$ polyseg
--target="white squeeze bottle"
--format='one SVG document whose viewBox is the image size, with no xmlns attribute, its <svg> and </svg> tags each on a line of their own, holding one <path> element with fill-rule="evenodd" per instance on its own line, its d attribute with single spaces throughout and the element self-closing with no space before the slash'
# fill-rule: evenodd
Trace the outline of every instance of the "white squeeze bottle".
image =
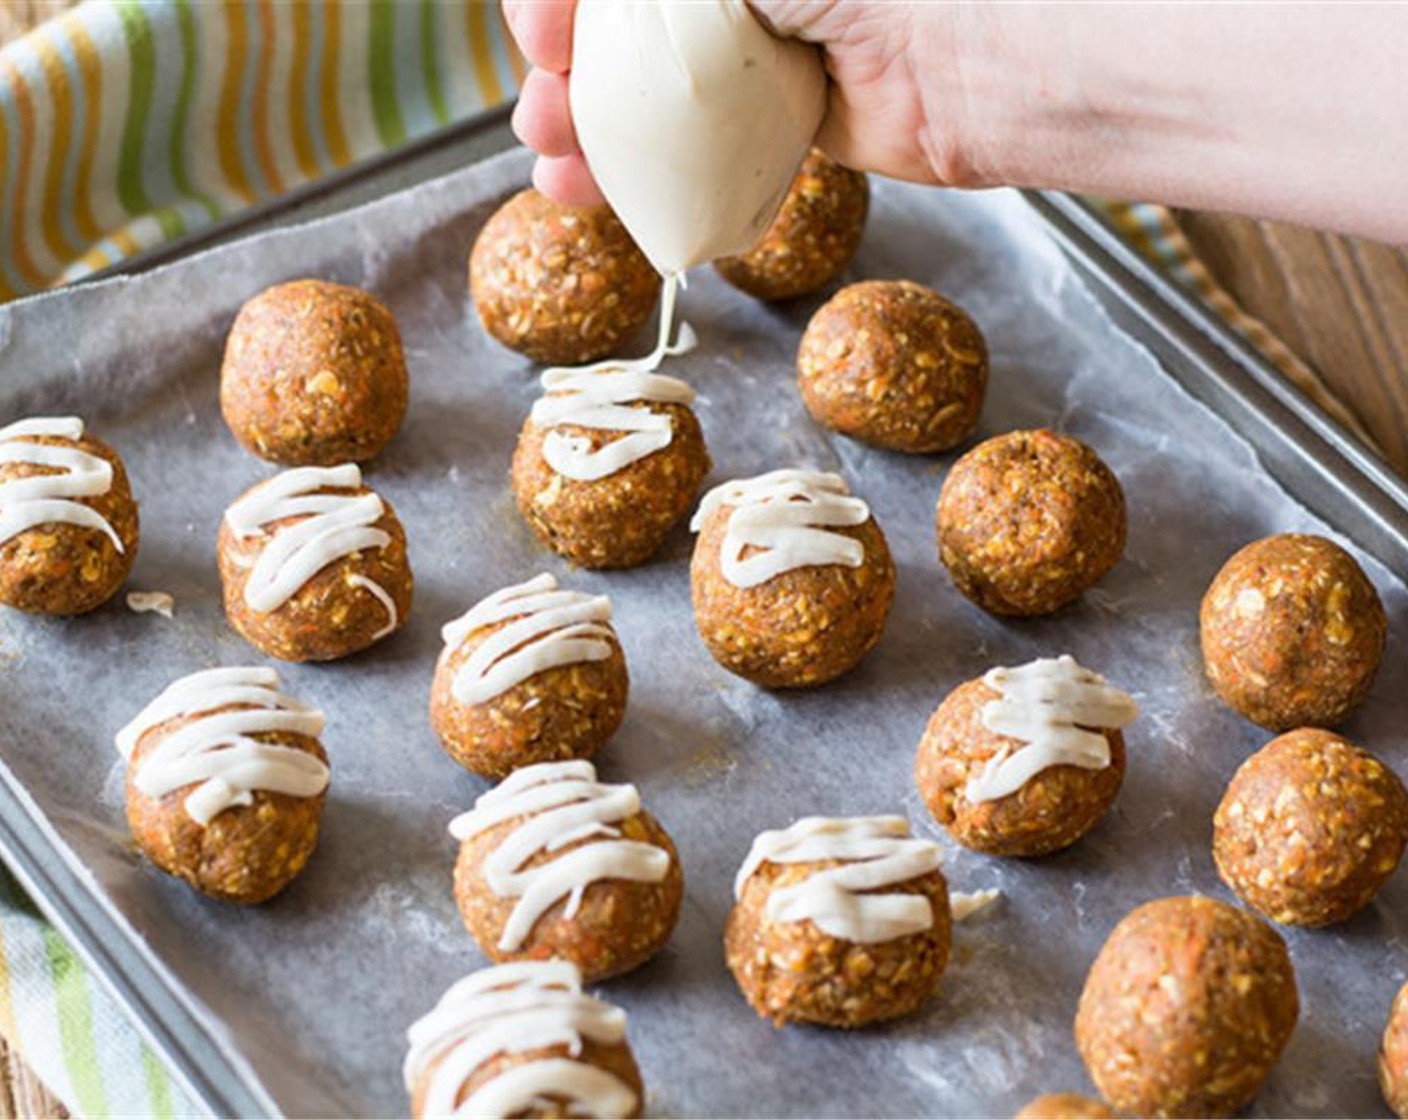
<svg viewBox="0 0 1408 1120">
<path fill-rule="evenodd" d="M 651 263 L 668 278 L 716 258 L 746 252 L 758 241 L 774 218 L 818 129 L 825 105 L 826 80 L 820 56 L 813 46 L 772 36 L 741 0 L 580 0 L 576 13 L 569 95 L 578 140 L 603 194 Z"/>
</svg>

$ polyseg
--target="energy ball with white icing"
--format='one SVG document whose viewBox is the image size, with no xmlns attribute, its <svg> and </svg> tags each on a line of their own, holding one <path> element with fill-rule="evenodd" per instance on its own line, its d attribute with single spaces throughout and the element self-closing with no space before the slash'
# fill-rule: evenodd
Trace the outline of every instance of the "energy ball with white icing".
<svg viewBox="0 0 1408 1120">
<path fill-rule="evenodd" d="M 565 960 L 503 964 L 472 973 L 449 988 L 434 1009 L 410 1027 L 403 1075 L 415 1120 L 444 1117 L 577 1117 L 628 1118 L 641 1116 L 645 1090 L 626 1036 L 626 1013 L 582 991 L 581 971 Z"/>
<path fill-rule="evenodd" d="M 726 962 L 751 1006 L 779 1026 L 789 1022 L 853 1028 L 906 1015 L 920 1008 L 934 993 L 949 959 L 951 922 L 948 892 L 936 843 L 911 837 L 903 817 L 831 818 L 808 817 L 783 830 L 764 832 L 755 841 L 735 881 L 735 904 L 725 929 Z"/>
<path fill-rule="evenodd" d="M 490 595 L 441 631 L 446 644 L 437 665 L 430 706 L 431 723 L 446 752 L 459 764 L 483 777 L 498 779 L 525 765 L 593 756 L 617 731 L 625 714 L 629 684 L 626 662 L 612 624 L 609 598 L 559 588 L 553 576 L 546 574 Z"/>
<path fill-rule="evenodd" d="M 364 485 L 355 463 L 331 468 L 306 467 L 289 470 L 250 489 L 226 510 L 219 533 L 218 555 L 227 619 L 246 640 L 268 655 L 289 661 L 327 661 L 354 654 L 388 637 L 403 625 L 412 604 L 413 585 L 404 531 L 391 505 Z"/>
<path fill-rule="evenodd" d="M 248 904 L 263 902 L 283 890 L 303 869 L 316 846 L 329 778 L 327 757 L 318 738 L 325 724 L 322 713 L 279 691 L 279 676 L 273 669 L 239 667 L 201 671 L 174 682 L 116 735 L 116 745 L 126 760 L 126 813 L 136 844 L 159 868 L 217 899 Z"/>
<path fill-rule="evenodd" d="M 690 568 L 696 627 L 712 655 L 727 670 L 766 688 L 808 687 L 828 682 L 855 667 L 880 640 L 892 605 L 896 574 L 887 543 L 864 501 L 851 495 L 842 477 L 822 472 L 786 469 L 716 487 L 706 495 L 691 525 L 699 534 Z"/>
<path fill-rule="evenodd" d="M 683 876 L 672 840 L 642 805 L 635 785 L 600 783 L 591 762 L 576 760 L 520 768 L 476 801 L 473 810 L 453 820 L 449 831 L 461 844 L 454 875 L 455 896 L 466 927 L 487 956 L 496 962 L 556 957 L 576 963 L 589 983 L 628 971 L 645 962 L 666 944 L 677 921 L 683 894 Z"/>
<path fill-rule="evenodd" d="M 35 614 L 72 615 L 89 612 L 112 598 L 128 576 L 139 548 L 139 516 L 122 462 L 113 448 L 86 433 L 83 421 L 74 417 L 44 417 L 21 420 L 0 428 L 0 603 Z"/>
<path fill-rule="evenodd" d="M 953 690 L 931 716 L 915 756 L 915 774 L 920 795 L 936 820 L 962 845 L 991 855 L 1025 857 L 1049 854 L 1074 844 L 1104 817 L 1121 788 L 1126 760 L 1122 729 L 1138 715 L 1134 700 L 1067 656 L 1037 660 L 1017 668 L 998 668 Z"/>
</svg>

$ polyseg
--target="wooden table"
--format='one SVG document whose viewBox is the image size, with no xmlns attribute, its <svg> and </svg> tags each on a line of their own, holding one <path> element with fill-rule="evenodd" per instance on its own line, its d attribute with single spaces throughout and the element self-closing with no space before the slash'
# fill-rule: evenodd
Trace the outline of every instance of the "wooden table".
<svg viewBox="0 0 1408 1120">
<path fill-rule="evenodd" d="M 1394 467 L 1408 476 L 1408 251 L 1277 223 L 1214 214 L 1179 211 L 1178 221 L 1214 276 L 1249 312 L 1261 319 L 1307 362 L 1367 429 Z M 65 1117 L 68 1113 L 0 1039 L 0 1118 Z M 0 43 L 55 12 L 77 0 L 0 0 Z"/>
</svg>

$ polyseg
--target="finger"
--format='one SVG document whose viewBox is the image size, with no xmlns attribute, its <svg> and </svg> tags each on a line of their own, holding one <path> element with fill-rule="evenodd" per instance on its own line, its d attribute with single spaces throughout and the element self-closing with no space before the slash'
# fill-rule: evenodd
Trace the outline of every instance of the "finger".
<svg viewBox="0 0 1408 1120">
<path fill-rule="evenodd" d="M 512 129 L 524 145 L 543 155 L 553 157 L 570 155 L 580 150 L 570 116 L 567 76 L 534 68 L 525 78 L 512 117 Z"/>
<path fill-rule="evenodd" d="M 523 53 L 533 65 L 548 72 L 562 74 L 570 68 L 572 44 L 572 29 L 576 0 L 506 0 L 504 11 L 509 28 Z"/>
<path fill-rule="evenodd" d="M 568 205 L 594 205 L 606 202 L 581 155 L 570 155 L 556 158 L 541 157 L 536 161 L 533 172 L 533 184 L 540 192 L 561 203 Z"/>
</svg>

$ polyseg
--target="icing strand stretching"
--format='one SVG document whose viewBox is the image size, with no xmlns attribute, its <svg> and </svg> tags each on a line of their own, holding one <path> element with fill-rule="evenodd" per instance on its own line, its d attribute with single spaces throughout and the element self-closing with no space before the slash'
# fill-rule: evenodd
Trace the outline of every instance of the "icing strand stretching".
<svg viewBox="0 0 1408 1120">
<path fill-rule="evenodd" d="M 84 421 L 75 417 L 23 419 L 0 429 L 0 464 L 23 464 L 52 469 L 59 473 L 27 476 L 0 483 L 0 545 L 33 527 L 47 523 L 63 523 L 104 532 L 119 553 L 126 552 L 114 526 L 96 510 L 72 499 L 105 496 L 112 488 L 113 468 L 107 460 L 78 448 L 32 442 L 37 437 L 51 437 L 76 442 L 84 437 Z"/>
<path fill-rule="evenodd" d="M 477 799 L 473 810 L 453 820 L 450 834 L 463 842 L 513 818 L 527 817 L 484 861 L 483 874 L 496 897 L 517 899 L 497 947 L 511 953 L 523 943 L 539 918 L 561 899 L 568 898 L 563 917 L 574 918 L 588 885 L 607 878 L 658 884 L 668 873 L 672 856 L 665 850 L 652 844 L 623 839 L 615 825 L 641 811 L 638 791 L 633 784 L 599 784 L 594 766 L 587 760 L 536 764 L 517 770 L 496 787 Z M 524 867 L 533 857 L 585 839 L 589 841 L 531 869 Z"/>
<path fill-rule="evenodd" d="M 559 367 L 546 370 L 540 379 L 547 394 L 536 402 L 530 414 L 535 425 L 548 430 L 543 443 L 543 456 L 548 465 L 559 474 L 578 481 L 596 481 L 616 473 L 635 462 L 669 446 L 673 438 L 673 422 L 670 415 L 627 406 L 630 402 L 690 403 L 696 394 L 683 380 L 654 373 L 666 357 L 687 353 L 695 347 L 697 339 L 689 324 L 682 324 L 675 343 L 669 342 L 674 318 L 676 291 L 681 278 L 673 274 L 665 278 L 657 346 L 649 355 L 639 359 L 610 359 L 582 367 Z M 557 431 L 561 425 L 626 433 L 593 452 L 591 438 Z"/>
<path fill-rule="evenodd" d="M 409 1051 L 402 1070 L 407 1090 L 412 1094 L 428 1070 L 432 1070 L 420 1112 L 425 1117 L 507 1117 L 528 1113 L 541 1098 L 549 1096 L 566 1100 L 568 1115 L 606 1118 L 628 1116 L 637 1104 L 635 1091 L 609 1071 L 575 1060 L 586 1041 L 605 1046 L 620 1045 L 625 1039 L 626 1013 L 582 992 L 577 966 L 561 960 L 504 964 L 473 973 L 451 987 L 432 1011 L 414 1024 L 408 1032 Z M 511 1066 L 478 1087 L 457 1106 L 456 1102 L 472 1075 L 495 1055 L 519 1053 L 565 1045 L 573 1058 L 546 1058 Z"/>
<path fill-rule="evenodd" d="M 142 735 L 171 719 L 197 717 L 171 733 L 141 759 L 133 777 L 134 787 L 154 799 L 194 783 L 196 787 L 183 802 L 188 816 L 203 826 L 231 806 L 252 804 L 254 791 L 267 791 L 305 798 L 319 794 L 328 786 L 329 769 L 318 757 L 300 750 L 256 739 L 256 735 L 283 732 L 318 737 L 325 723 L 322 713 L 278 691 L 280 680 L 276 671 L 266 668 L 218 668 L 193 674 L 174 682 L 115 736 L 119 752 L 130 761 Z"/>
<path fill-rule="evenodd" d="M 984 683 L 1001 697 L 985 704 L 980 717 L 987 730 L 1019 741 L 1019 747 L 1004 745 L 965 788 L 965 797 L 974 803 L 999 799 L 1016 792 L 1039 773 L 1053 766 L 1066 765 L 1102 770 L 1111 764 L 1110 746 L 1103 729 L 1123 728 L 1137 717 L 1139 710 L 1132 696 L 1108 684 L 1102 676 L 1081 667 L 1069 654 L 1058 658 L 1038 659 L 1017 668 L 993 668 L 983 677 Z"/>
<path fill-rule="evenodd" d="M 850 536 L 830 531 L 832 527 L 861 525 L 871 517 L 865 501 L 851 496 L 844 480 L 837 474 L 784 468 L 750 479 L 724 483 L 705 495 L 690 527 L 697 532 L 719 507 L 732 507 L 721 551 L 721 572 L 732 585 L 744 589 L 760 585 L 788 571 L 807 566 L 840 565 L 857 568 L 865 561 L 863 544 Z"/>
<path fill-rule="evenodd" d="M 613 633 L 608 624 L 613 614 L 609 598 L 560 589 L 554 576 L 545 573 L 521 584 L 495 592 L 442 629 L 446 659 L 476 630 L 513 619 L 478 645 L 457 671 L 450 686 L 453 697 L 462 704 L 481 704 L 500 695 L 533 676 L 550 669 L 575 663 L 603 660 L 611 656 Z"/>
<path fill-rule="evenodd" d="M 773 891 L 767 899 L 766 914 L 770 920 L 789 923 L 810 920 L 826 934 L 852 942 L 867 944 L 885 942 L 931 929 L 935 921 L 932 906 L 926 895 L 902 892 L 872 893 L 939 869 L 941 852 L 935 843 L 910 837 L 907 820 L 896 816 L 854 818 L 806 817 L 784 830 L 764 832 L 757 837 L 735 881 L 735 897 L 740 897 L 746 882 L 763 863 L 790 864 L 820 861 L 844 861 L 842 866 L 816 871 L 802 882 Z"/>
<path fill-rule="evenodd" d="M 271 537 L 254 564 L 243 593 L 249 607 L 264 614 L 279 609 L 319 572 L 339 560 L 364 550 L 385 548 L 392 540 L 389 534 L 375 526 L 386 510 L 377 494 L 321 493 L 325 489 L 352 490 L 362 487 L 361 469 L 354 463 L 331 468 L 307 467 L 285 471 L 231 505 L 225 516 L 226 523 L 237 538 Z M 373 637 L 380 638 L 395 629 L 398 620 L 394 600 L 380 585 L 361 575 L 350 581 L 374 595 L 388 612 L 388 623 Z M 271 533 L 266 527 L 276 522 L 295 518 L 300 519 Z"/>
</svg>

